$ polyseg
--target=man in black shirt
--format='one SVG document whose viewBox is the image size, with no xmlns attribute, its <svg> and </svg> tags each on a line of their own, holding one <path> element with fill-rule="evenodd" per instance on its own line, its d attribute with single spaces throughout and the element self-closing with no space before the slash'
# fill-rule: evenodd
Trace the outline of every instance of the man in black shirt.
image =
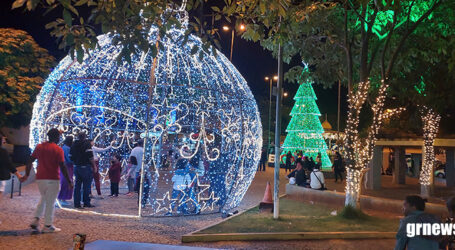
<svg viewBox="0 0 455 250">
<path fill-rule="evenodd" d="M 287 177 L 289 178 L 294 177 L 296 181 L 296 184 L 299 186 L 309 187 L 309 184 L 307 183 L 307 179 L 304 168 L 303 170 L 303 166 L 302 161 L 298 160 L 296 164 L 296 169 L 291 172 Z"/>
<path fill-rule="evenodd" d="M 0 202 L 2 197 L 6 183 L 6 180 L 8 180 L 11 178 L 11 174 L 15 174 L 16 175 L 18 179 L 19 179 L 23 178 L 13 165 L 8 154 L 7 150 L 1 147 L 2 145 L 2 139 L 0 136 Z"/>
<path fill-rule="evenodd" d="M 74 174 L 76 179 L 74 189 L 74 208 L 81 208 L 81 186 L 83 190 L 82 194 L 83 198 L 84 207 L 94 207 L 90 202 L 90 197 L 89 197 L 91 185 L 93 178 L 93 173 L 96 172 L 96 166 L 93 158 L 93 153 L 91 149 L 91 145 L 90 141 L 86 139 L 86 134 L 82 132 L 78 134 L 78 139 L 74 142 L 70 150 L 71 157 L 70 157 L 74 164 Z"/>
</svg>

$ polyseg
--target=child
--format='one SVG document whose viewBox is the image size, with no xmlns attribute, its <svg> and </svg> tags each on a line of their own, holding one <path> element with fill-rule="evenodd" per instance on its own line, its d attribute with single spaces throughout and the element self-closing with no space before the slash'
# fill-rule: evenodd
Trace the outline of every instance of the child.
<svg viewBox="0 0 455 250">
<path fill-rule="evenodd" d="M 114 197 L 112 196 L 118 197 L 119 191 L 119 185 L 121 174 L 121 169 L 120 158 L 118 155 L 114 155 L 111 160 L 111 165 L 108 171 L 109 178 L 111 183 L 111 193 L 110 197 Z"/>
<path fill-rule="evenodd" d="M 136 158 L 133 156 L 131 156 L 128 163 L 126 172 L 127 180 L 128 192 L 125 194 L 130 196 L 134 194 L 136 178 L 136 173 L 135 173 L 137 162 Z"/>
</svg>

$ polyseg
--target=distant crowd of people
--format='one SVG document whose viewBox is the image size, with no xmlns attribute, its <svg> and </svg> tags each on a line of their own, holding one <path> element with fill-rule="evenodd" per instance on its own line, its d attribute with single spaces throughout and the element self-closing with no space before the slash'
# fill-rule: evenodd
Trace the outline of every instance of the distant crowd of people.
<svg viewBox="0 0 455 250">
<path fill-rule="evenodd" d="M 64 206 L 72 206 L 77 209 L 93 208 L 92 198 L 96 198 L 91 193 L 93 182 L 99 199 L 103 199 L 101 191 L 100 154 L 109 151 L 115 151 L 112 146 L 116 142 L 111 142 L 109 147 L 103 148 L 96 147 L 93 140 L 87 138 L 87 134 L 80 132 L 74 141 L 73 136 L 66 136 L 60 147 L 61 133 L 58 129 L 54 128 L 47 132 L 48 140 L 37 145 L 31 155 L 26 165 L 25 176 L 21 175 L 12 164 L 6 150 L 0 148 L 0 199 L 4 190 L 5 180 L 10 179 L 11 174 L 15 174 L 22 183 L 30 177 L 33 162 L 37 161 L 36 180 L 40 195 L 40 199 L 36 207 L 30 227 L 35 230 L 40 230 L 44 232 L 57 232 L 61 230 L 53 225 L 53 218 L 54 210 L 57 201 Z M 159 167 L 174 169 L 172 179 L 171 199 L 180 201 L 173 203 L 171 209 L 165 215 L 172 215 L 175 209 L 178 214 L 198 214 L 202 211 L 197 196 L 197 191 L 201 190 L 200 181 L 196 179 L 196 175 L 206 182 L 211 182 L 210 191 L 216 195 L 217 199 L 212 201 L 218 205 L 221 212 L 225 197 L 224 178 L 215 171 L 210 172 L 209 169 L 216 166 L 203 159 L 197 154 L 190 158 L 183 157 L 180 153 L 168 150 L 167 155 L 162 159 Z M 110 197 L 119 197 L 119 186 L 122 176 L 125 176 L 128 190 L 125 194 L 130 196 L 136 193 L 142 188 L 142 199 L 139 203 L 144 207 L 148 200 L 152 183 L 150 171 L 142 163 L 144 156 L 144 141 L 139 139 L 128 156 L 126 167 L 122 168 L 122 157 L 114 152 L 110 153 L 110 164 L 107 173 L 110 183 Z M 40 218 L 44 213 L 44 227 L 40 229 Z M 229 154 L 224 154 L 219 157 L 227 158 Z M 189 151 L 185 155 L 191 155 Z"/>
<path fill-rule="evenodd" d="M 303 151 L 297 149 L 294 154 L 289 151 L 283 156 L 285 164 L 284 163 L 285 172 L 291 172 L 287 176 L 291 184 L 321 190 L 326 190 L 324 174 L 321 170 L 322 166 L 322 160 L 321 153 L 318 153 L 315 160 L 311 157 L 304 155 Z M 337 150 L 333 157 L 332 170 L 335 178 L 335 182 L 343 181 L 343 174 L 345 170 L 342 156 Z M 263 149 L 261 156 L 258 171 L 265 171 L 267 159 L 267 152 Z"/>
<path fill-rule="evenodd" d="M 96 147 L 93 140 L 88 139 L 85 133 L 81 132 L 73 142 L 73 136 L 66 136 L 60 148 L 61 131 L 54 128 L 47 131 L 48 141 L 38 144 L 31 155 L 26 165 L 25 176 L 21 175 L 12 164 L 7 151 L 0 147 L 0 180 L 8 180 L 13 172 L 22 183 L 30 177 L 33 162 L 37 160 L 36 180 L 41 198 L 38 203 L 30 227 L 35 230 L 39 230 L 40 218 L 44 214 L 44 226 L 41 232 L 57 232 L 61 230 L 53 225 L 54 208 L 57 198 L 62 205 L 70 205 L 69 201 L 73 199 L 73 205 L 75 209 L 93 208 L 91 190 L 92 183 L 94 182 L 98 197 L 102 200 L 101 185 L 101 177 L 99 167 L 100 158 L 99 154 L 111 150 L 112 146 L 101 148 Z M 140 171 L 143 152 L 143 141 L 138 141 L 130 156 L 135 162 L 128 164 L 128 195 L 132 194 L 137 187 L 139 182 L 137 178 Z M 122 173 L 121 157 L 113 152 L 110 159 L 110 165 L 107 173 L 110 181 L 111 189 L 110 197 L 119 197 L 119 185 Z M 0 181 L 0 199 L 4 189 L 5 181 Z"/>
</svg>

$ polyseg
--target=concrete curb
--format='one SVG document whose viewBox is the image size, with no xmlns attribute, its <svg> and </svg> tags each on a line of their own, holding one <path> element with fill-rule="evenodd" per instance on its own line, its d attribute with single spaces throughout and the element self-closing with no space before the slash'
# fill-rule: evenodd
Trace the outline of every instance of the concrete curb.
<svg viewBox="0 0 455 250">
<path fill-rule="evenodd" d="M 294 185 L 286 184 L 286 194 L 288 198 L 301 201 L 328 204 L 342 208 L 344 206 L 345 198 L 345 193 L 326 190 L 325 191 L 315 190 Z M 403 201 L 364 195 L 361 195 L 360 204 L 362 209 L 380 211 L 395 213 L 401 213 Z M 447 209 L 443 204 L 427 203 L 426 202 L 425 211 L 439 216 L 447 216 Z"/>
<path fill-rule="evenodd" d="M 267 233 L 230 233 L 208 234 L 195 234 L 193 233 L 182 236 L 182 243 L 201 242 L 230 241 L 272 241 L 295 240 L 314 240 L 337 239 L 394 239 L 397 232 L 380 232 L 360 231 L 358 232 L 289 232 Z"/>
<path fill-rule="evenodd" d="M 209 225 L 194 231 L 187 234 L 186 235 L 191 235 L 196 234 L 199 232 L 215 226 L 226 221 L 236 217 L 256 207 L 258 207 L 258 205 L 253 205 L 240 212 L 240 211 L 236 214 L 229 217 L 225 218 L 222 220 L 218 222 L 215 222 Z M 286 195 L 287 194 L 283 194 L 279 196 L 280 199 L 285 197 Z M 183 243 L 183 238 L 185 235 L 183 236 L 182 237 L 182 241 Z"/>
<path fill-rule="evenodd" d="M 295 240 L 311 240 L 334 239 L 394 239 L 396 235 L 396 232 L 382 232 L 368 231 L 346 232 L 281 232 L 245 233 L 224 233 L 206 234 L 198 233 L 204 230 L 212 227 L 243 214 L 245 212 L 257 207 L 257 204 L 235 215 L 205 227 L 182 236 L 181 243 L 204 242 L 229 241 L 272 241 Z M 279 197 L 282 198 L 289 195 L 284 194 Z"/>
</svg>

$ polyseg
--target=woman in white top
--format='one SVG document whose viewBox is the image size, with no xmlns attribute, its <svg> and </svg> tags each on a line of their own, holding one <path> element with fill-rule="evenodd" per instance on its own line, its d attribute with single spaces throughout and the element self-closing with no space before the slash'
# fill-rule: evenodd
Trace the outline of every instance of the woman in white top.
<svg viewBox="0 0 455 250">
<path fill-rule="evenodd" d="M 113 147 L 110 145 L 105 148 L 99 148 L 95 146 L 94 147 L 94 142 L 95 141 L 91 140 L 92 150 L 96 167 L 96 172 L 93 173 L 93 176 L 98 196 L 100 199 L 104 199 L 103 198 L 101 195 L 101 186 L 100 188 L 101 182 L 100 183 L 101 176 L 99 172 L 99 164 L 100 158 L 99 153 L 102 153 L 107 151 L 111 149 Z M 113 143 L 112 141 L 111 145 Z"/>
<path fill-rule="evenodd" d="M 321 189 L 325 188 L 325 181 L 323 173 L 319 170 L 320 166 L 318 163 L 310 174 L 310 187 L 313 189 Z"/>
</svg>

